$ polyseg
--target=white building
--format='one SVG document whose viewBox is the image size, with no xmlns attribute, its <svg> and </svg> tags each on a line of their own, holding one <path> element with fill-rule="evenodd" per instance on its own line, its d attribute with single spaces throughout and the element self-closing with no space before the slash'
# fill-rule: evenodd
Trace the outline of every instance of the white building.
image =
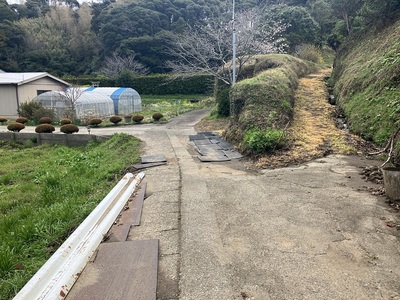
<svg viewBox="0 0 400 300">
<path fill-rule="evenodd" d="M 50 91 L 60 91 L 66 89 L 70 84 L 56 77 L 44 72 L 28 73 L 14 73 L 0 72 L 0 115 L 5 117 L 18 115 L 17 111 L 20 105 L 20 104 L 31 101 L 34 98 L 42 93 Z"/>
</svg>

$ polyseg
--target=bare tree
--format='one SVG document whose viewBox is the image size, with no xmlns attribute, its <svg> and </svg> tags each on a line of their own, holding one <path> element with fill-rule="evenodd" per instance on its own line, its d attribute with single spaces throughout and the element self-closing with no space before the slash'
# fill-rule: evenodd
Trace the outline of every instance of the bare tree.
<svg viewBox="0 0 400 300">
<path fill-rule="evenodd" d="M 124 57 L 120 56 L 114 52 L 111 57 L 108 57 L 105 59 L 104 66 L 101 70 L 103 74 L 109 77 L 114 78 L 118 77 L 123 71 L 129 71 L 134 74 L 138 74 L 143 75 L 148 73 L 148 69 L 141 63 L 134 59 L 136 55 L 132 55 Z"/>
<path fill-rule="evenodd" d="M 190 28 L 184 33 L 176 37 L 174 41 L 174 46 L 169 50 L 169 54 L 174 55 L 177 59 L 174 61 L 169 61 L 168 65 L 176 74 L 185 74 L 202 73 L 209 74 L 223 81 L 230 86 L 232 82 L 231 62 L 232 58 L 232 25 L 231 21 L 225 20 L 217 20 L 199 28 Z M 243 65 L 251 59 L 254 55 L 272 53 L 283 52 L 286 45 L 280 35 L 288 26 L 271 20 L 266 21 L 261 19 L 260 13 L 255 9 L 237 14 L 235 25 L 236 29 L 237 43 L 236 53 L 237 77 L 241 73 Z"/>
<path fill-rule="evenodd" d="M 84 91 L 83 89 L 77 86 L 71 86 L 62 90 L 60 94 L 61 99 L 65 102 L 66 102 L 66 107 L 64 107 L 63 112 L 64 117 L 68 118 L 72 120 L 76 118 L 76 103 Z"/>
</svg>

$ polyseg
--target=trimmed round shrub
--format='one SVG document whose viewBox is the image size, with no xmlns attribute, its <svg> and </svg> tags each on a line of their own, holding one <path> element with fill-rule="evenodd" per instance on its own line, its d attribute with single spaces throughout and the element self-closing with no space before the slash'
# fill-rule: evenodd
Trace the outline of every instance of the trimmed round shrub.
<svg viewBox="0 0 400 300">
<path fill-rule="evenodd" d="M 3 124 L 7 122 L 9 120 L 7 118 L 1 117 L 0 118 L 0 123 Z"/>
<path fill-rule="evenodd" d="M 38 122 L 40 123 L 38 124 L 51 124 L 52 122 L 52 118 L 48 117 L 41 117 Z"/>
<path fill-rule="evenodd" d="M 14 132 L 18 132 L 25 128 L 25 127 L 22 123 L 16 122 L 9 124 L 7 127 L 8 130 Z"/>
<path fill-rule="evenodd" d="M 110 117 L 109 121 L 116 125 L 117 124 L 122 121 L 122 118 L 119 116 L 114 116 Z"/>
<path fill-rule="evenodd" d="M 136 123 L 140 123 L 144 118 L 144 116 L 139 114 L 132 116 L 132 121 Z"/>
<path fill-rule="evenodd" d="M 102 123 L 102 120 L 98 118 L 92 118 L 94 119 L 90 119 L 88 124 L 93 126 L 97 126 Z"/>
<path fill-rule="evenodd" d="M 28 120 L 28 119 L 24 117 L 20 117 L 16 119 L 16 122 L 23 124 L 24 124 L 29 121 Z"/>
<path fill-rule="evenodd" d="M 60 131 L 66 134 L 70 134 L 74 133 L 79 132 L 79 127 L 74 124 L 66 124 L 60 127 Z"/>
<path fill-rule="evenodd" d="M 51 132 L 55 131 L 55 127 L 53 125 L 49 124 L 42 124 L 38 125 L 35 129 L 35 132 L 38 133 L 53 133 Z"/>
<path fill-rule="evenodd" d="M 152 116 L 153 120 L 157 122 L 164 117 L 162 113 L 158 112 L 154 113 Z"/>
<path fill-rule="evenodd" d="M 70 124 L 73 122 L 69 119 L 67 118 L 63 118 L 65 119 L 60 120 L 60 124 L 63 125 Z"/>
</svg>

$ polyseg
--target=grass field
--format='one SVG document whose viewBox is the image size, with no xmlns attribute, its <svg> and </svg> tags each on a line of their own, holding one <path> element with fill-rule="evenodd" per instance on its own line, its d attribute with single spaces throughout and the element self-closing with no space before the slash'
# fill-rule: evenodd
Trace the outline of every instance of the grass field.
<svg viewBox="0 0 400 300">
<path fill-rule="evenodd" d="M 0 299 L 11 299 L 104 197 L 124 174 L 126 169 L 134 163 L 139 161 L 139 141 L 134 137 L 123 134 L 115 134 L 107 141 L 100 143 L 92 143 L 85 147 L 73 148 L 56 145 L 46 145 L 35 147 L 24 146 L 0 140 L 0 295 Z"/>
<path fill-rule="evenodd" d="M 195 109 L 204 107 L 208 105 L 212 105 L 212 100 L 211 102 L 210 96 L 204 95 L 142 95 L 142 110 L 141 114 L 145 117 L 144 122 L 152 122 L 152 115 L 156 112 L 161 112 L 164 116 L 164 120 L 168 120 L 176 116 Z"/>
</svg>

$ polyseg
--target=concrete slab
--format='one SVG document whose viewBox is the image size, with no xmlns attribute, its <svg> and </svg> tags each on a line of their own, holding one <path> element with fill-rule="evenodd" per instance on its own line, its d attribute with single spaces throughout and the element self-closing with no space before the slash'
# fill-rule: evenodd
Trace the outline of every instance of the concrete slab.
<svg viewBox="0 0 400 300">
<path fill-rule="evenodd" d="M 176 254 L 161 255 L 159 259 L 159 265 L 157 293 L 157 299 L 162 300 L 168 300 L 179 299 L 179 284 L 178 286 L 179 276 L 178 270 L 176 267 L 176 261 L 179 261 L 180 257 L 179 253 L 174 253 Z"/>
</svg>

